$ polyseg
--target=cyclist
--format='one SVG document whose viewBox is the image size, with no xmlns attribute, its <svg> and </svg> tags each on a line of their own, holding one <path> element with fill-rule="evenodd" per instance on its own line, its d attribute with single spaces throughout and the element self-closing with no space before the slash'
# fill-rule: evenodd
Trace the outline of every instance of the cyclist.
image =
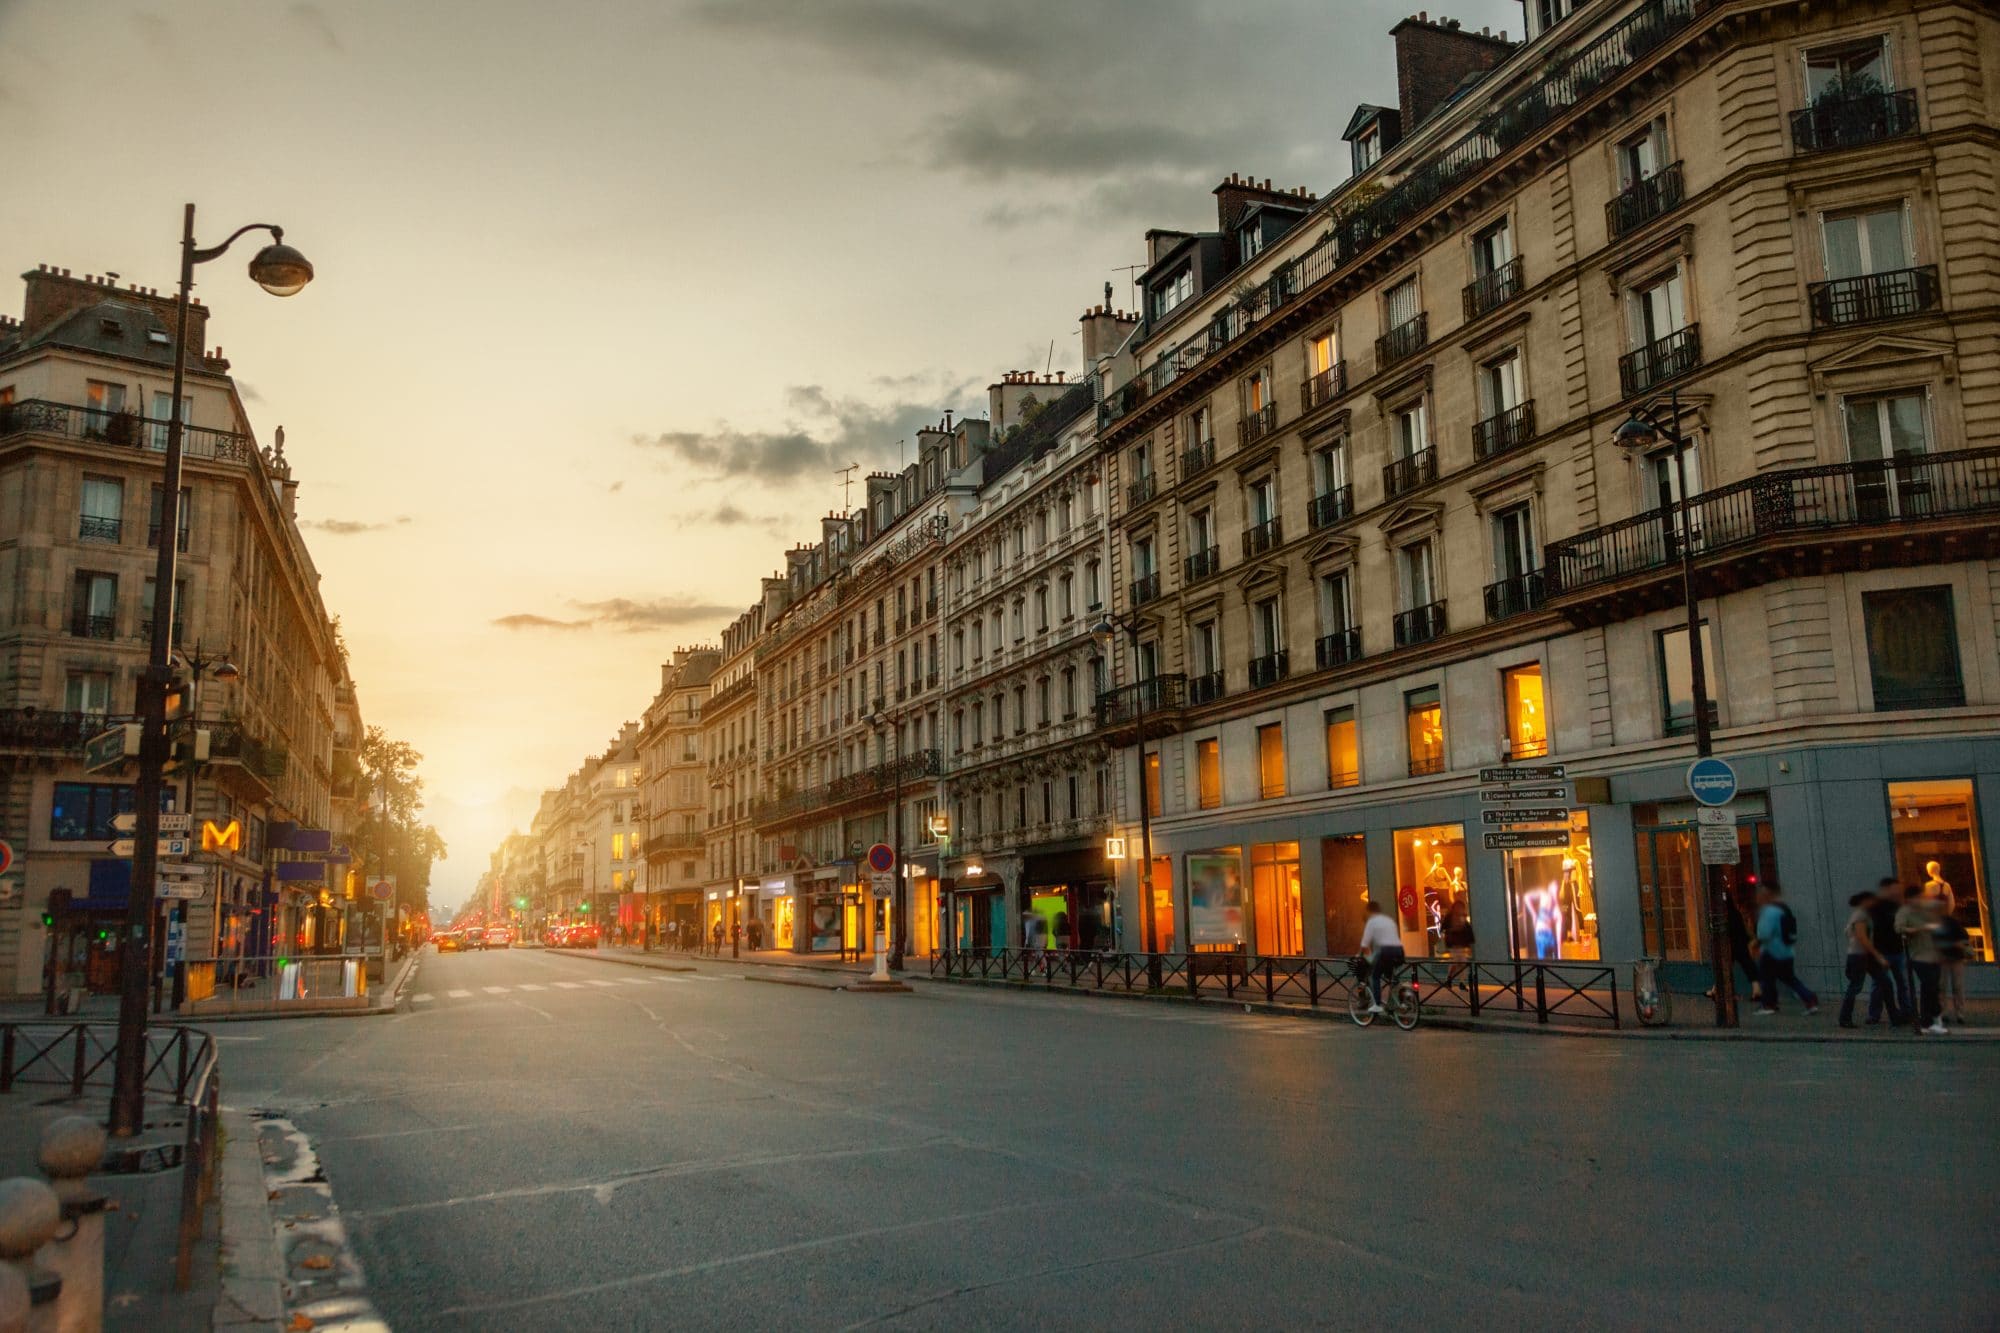
<svg viewBox="0 0 2000 1333">
<path fill-rule="evenodd" d="M 1383 913 L 1380 905 L 1371 900 L 1366 907 L 1367 917 L 1360 940 L 1360 950 L 1368 965 L 1371 1002 L 1368 1013 L 1382 1014 L 1382 987 L 1405 962 L 1406 958 L 1399 931 L 1394 920 Z"/>
</svg>

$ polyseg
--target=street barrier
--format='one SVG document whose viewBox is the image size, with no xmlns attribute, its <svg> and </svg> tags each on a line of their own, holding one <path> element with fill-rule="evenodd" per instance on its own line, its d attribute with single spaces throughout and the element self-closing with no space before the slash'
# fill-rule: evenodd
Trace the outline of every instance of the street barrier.
<svg viewBox="0 0 2000 1333">
<path fill-rule="evenodd" d="M 368 978 L 371 967 L 381 973 L 386 964 L 382 951 L 378 949 L 338 954 L 192 958 L 187 961 L 187 999 L 181 1012 L 193 1016 L 214 1014 L 324 1008 L 331 1009 L 365 1007 L 368 1003 Z"/>
</svg>

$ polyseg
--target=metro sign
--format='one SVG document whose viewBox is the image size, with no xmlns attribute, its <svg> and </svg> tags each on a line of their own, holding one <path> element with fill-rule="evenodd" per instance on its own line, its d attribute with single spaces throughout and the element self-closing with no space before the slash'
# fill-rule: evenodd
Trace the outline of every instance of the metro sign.
<svg viewBox="0 0 2000 1333">
<path fill-rule="evenodd" d="M 241 826 L 238 820 L 232 819 L 219 826 L 215 821 L 203 820 L 200 840 L 201 850 L 205 852 L 224 851 L 241 852 Z"/>
</svg>

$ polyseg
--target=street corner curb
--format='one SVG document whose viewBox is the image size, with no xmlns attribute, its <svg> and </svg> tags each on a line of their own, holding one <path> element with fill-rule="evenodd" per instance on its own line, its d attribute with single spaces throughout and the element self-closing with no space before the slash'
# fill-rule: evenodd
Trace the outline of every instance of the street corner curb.
<svg viewBox="0 0 2000 1333">
<path fill-rule="evenodd" d="M 692 965 L 657 963 L 648 962 L 641 958 L 632 958 L 604 955 L 593 951 L 582 950 L 568 953 L 566 956 L 613 965 L 620 965 L 645 970 L 691 973 L 700 970 Z M 564 956 L 564 951 L 553 951 L 556 956 Z"/>
<path fill-rule="evenodd" d="M 829 991 L 842 991 L 850 988 L 842 984 L 790 977 L 744 975 L 741 980 L 754 983 L 780 985 Z"/>
<path fill-rule="evenodd" d="M 222 1127 L 225 1140 L 219 1196 L 220 1250 L 218 1293 L 210 1328 L 238 1333 L 250 1330 L 278 1330 L 283 1327 L 284 1309 L 281 1265 L 265 1181 L 255 1122 L 243 1111 L 224 1110 Z"/>
<path fill-rule="evenodd" d="M 838 988 L 853 993 L 886 994 L 907 994 L 914 993 L 912 987 L 900 980 L 878 981 L 871 979 L 864 979 L 845 983 Z"/>
</svg>

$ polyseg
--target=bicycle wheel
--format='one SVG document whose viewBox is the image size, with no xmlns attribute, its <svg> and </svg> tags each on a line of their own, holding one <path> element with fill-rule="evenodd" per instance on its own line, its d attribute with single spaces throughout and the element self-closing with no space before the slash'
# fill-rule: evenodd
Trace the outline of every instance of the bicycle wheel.
<svg viewBox="0 0 2000 1333">
<path fill-rule="evenodd" d="M 1358 982 L 1350 988 L 1348 1000 L 1349 1015 L 1355 1024 L 1364 1027 L 1371 1025 L 1375 1016 L 1369 1009 L 1371 995 L 1367 982 Z"/>
<path fill-rule="evenodd" d="M 1415 987 L 1408 983 L 1399 983 L 1394 989 L 1394 995 L 1389 1007 L 1394 1020 L 1402 1030 L 1407 1031 L 1415 1027 L 1420 1017 L 1420 1005 Z"/>
</svg>

